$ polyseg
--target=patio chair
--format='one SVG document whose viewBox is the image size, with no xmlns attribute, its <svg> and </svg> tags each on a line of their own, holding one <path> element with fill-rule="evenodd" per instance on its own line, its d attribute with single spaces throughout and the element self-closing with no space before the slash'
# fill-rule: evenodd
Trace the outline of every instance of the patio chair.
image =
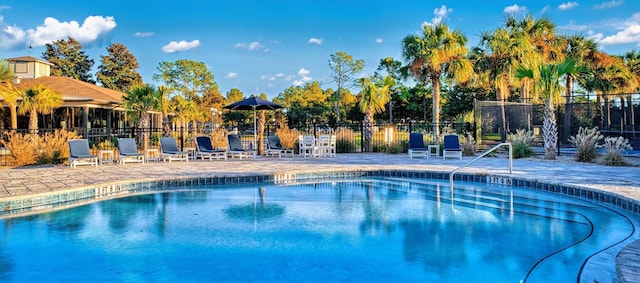
<svg viewBox="0 0 640 283">
<path fill-rule="evenodd" d="M 314 136 L 307 136 L 299 135 L 298 139 L 299 147 L 299 155 L 304 158 L 309 157 L 317 157 L 318 155 L 318 148 L 316 144 L 316 141 Z"/>
<path fill-rule="evenodd" d="M 163 161 L 169 161 L 170 164 L 172 160 L 180 161 L 184 161 L 188 162 L 189 158 L 189 152 L 180 151 L 178 150 L 175 138 L 171 137 L 162 137 L 160 140 L 160 145 L 161 151 L 160 156 Z"/>
<path fill-rule="evenodd" d="M 282 155 L 287 156 L 290 154 L 293 158 L 294 154 L 294 149 L 290 148 L 286 148 L 282 147 L 281 141 L 279 137 L 275 135 L 271 135 L 267 137 L 267 146 L 265 151 L 265 155 L 271 155 L 281 157 Z"/>
<path fill-rule="evenodd" d="M 335 157 L 336 155 L 336 143 L 337 139 L 335 135 L 320 135 L 316 143 L 317 147 L 317 155 L 320 157 Z"/>
<path fill-rule="evenodd" d="M 228 156 L 232 158 L 239 157 L 237 158 L 242 159 L 244 157 L 250 158 L 255 158 L 257 152 L 254 150 L 248 150 L 243 148 L 241 140 L 239 135 L 235 134 L 230 134 L 227 136 L 228 140 L 228 146 L 229 150 L 227 152 Z"/>
<path fill-rule="evenodd" d="M 131 138 L 118 138 L 118 153 L 119 151 L 118 157 L 119 163 L 123 165 L 127 162 L 137 162 L 144 163 L 145 159 L 144 154 L 139 153 L 136 144 L 135 139 Z"/>
<path fill-rule="evenodd" d="M 213 148 L 211 138 L 208 136 L 197 136 L 196 139 L 196 149 L 195 158 L 199 157 L 203 159 L 207 158 L 212 162 L 214 158 L 217 159 L 222 159 L 226 160 L 227 158 L 226 151 L 222 150 L 218 150 Z"/>
<path fill-rule="evenodd" d="M 90 154 L 90 151 L 88 141 L 87 139 L 73 139 L 68 141 L 69 149 L 70 156 L 68 162 L 70 167 L 74 168 L 78 165 L 85 165 L 98 166 L 99 162 L 98 156 Z"/>
<path fill-rule="evenodd" d="M 418 157 L 423 157 L 428 158 L 429 156 L 429 150 L 424 144 L 424 138 L 422 133 L 411 133 L 409 137 L 409 145 L 408 154 L 411 160 L 414 156 Z"/>
<path fill-rule="evenodd" d="M 443 159 L 446 159 L 448 155 L 449 156 L 457 156 L 461 161 L 462 157 L 462 150 L 459 143 L 459 138 L 457 135 L 453 134 L 454 135 L 448 135 L 444 136 L 444 138 Z"/>
</svg>

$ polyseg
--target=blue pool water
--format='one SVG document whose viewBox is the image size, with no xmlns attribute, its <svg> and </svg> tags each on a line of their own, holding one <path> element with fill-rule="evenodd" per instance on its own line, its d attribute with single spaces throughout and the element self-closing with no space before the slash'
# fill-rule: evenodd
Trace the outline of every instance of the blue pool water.
<svg viewBox="0 0 640 283">
<path fill-rule="evenodd" d="M 114 199 L 65 210 L 0 221 L 0 282 L 195 282 L 515 282 L 576 282 L 583 264 L 595 254 L 629 237 L 634 231 L 629 219 L 609 208 L 570 198 L 528 190 L 475 183 L 457 182 L 453 200 L 446 181 L 419 179 L 369 178 L 365 179 L 299 183 L 283 185 L 263 184 L 229 186 L 177 188 L 172 191 Z M 612 270 L 602 270 L 589 275 L 601 282 L 612 282 Z"/>
</svg>

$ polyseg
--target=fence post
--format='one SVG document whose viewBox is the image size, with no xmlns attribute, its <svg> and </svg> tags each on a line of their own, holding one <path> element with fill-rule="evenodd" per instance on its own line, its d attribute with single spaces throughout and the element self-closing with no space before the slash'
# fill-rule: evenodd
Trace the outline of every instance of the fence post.
<svg viewBox="0 0 640 283">
<path fill-rule="evenodd" d="M 181 126 L 180 129 L 180 136 L 179 134 L 180 140 L 180 150 L 183 150 L 184 146 L 184 126 Z"/>
<path fill-rule="evenodd" d="M 360 122 L 360 152 L 363 153 L 364 151 L 364 124 L 362 119 Z"/>
</svg>

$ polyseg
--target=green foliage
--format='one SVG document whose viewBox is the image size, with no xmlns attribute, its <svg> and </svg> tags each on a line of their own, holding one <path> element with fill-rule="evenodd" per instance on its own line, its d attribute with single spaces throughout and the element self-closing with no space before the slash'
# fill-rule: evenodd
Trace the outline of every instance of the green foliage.
<svg viewBox="0 0 640 283">
<path fill-rule="evenodd" d="M 629 143 L 628 139 L 621 137 L 613 138 L 615 137 L 608 137 L 604 139 L 604 143 L 602 147 L 605 151 L 604 157 L 599 161 L 600 164 L 614 166 L 623 166 L 628 165 L 628 163 L 621 154 L 627 150 L 633 150 Z"/>
<path fill-rule="evenodd" d="M 149 137 L 149 141 L 150 145 L 159 145 L 160 138 L 162 137 L 162 134 L 154 134 Z"/>
<path fill-rule="evenodd" d="M 68 77 L 94 84 L 96 84 L 92 77 L 91 69 L 94 64 L 94 60 L 89 58 L 82 49 L 82 45 L 75 39 L 69 36 L 67 40 L 61 39 L 60 40 L 45 44 L 46 50 L 42 55 L 43 59 L 53 64 L 51 71 L 51 75 Z"/>
<path fill-rule="evenodd" d="M 529 157 L 534 155 L 534 152 L 531 146 L 532 141 L 534 140 L 534 136 L 532 131 L 526 131 L 522 129 L 517 129 L 515 134 L 507 134 L 507 140 L 512 143 L 513 149 L 513 158 L 524 158 Z"/>
<path fill-rule="evenodd" d="M 172 94 L 179 95 L 191 100 L 196 100 L 213 89 L 217 91 L 218 87 L 213 74 L 208 69 L 205 63 L 191 60 L 181 59 L 174 62 L 170 62 L 164 61 L 159 63 L 157 69 L 161 74 L 153 74 L 153 80 L 161 82 L 169 89 Z"/>
<path fill-rule="evenodd" d="M 596 150 L 598 147 L 598 143 L 605 137 L 599 132 L 597 127 L 591 128 L 592 129 L 580 127 L 579 131 L 576 135 L 569 138 L 569 142 L 575 146 L 577 151 L 575 156 L 575 160 L 579 162 L 593 162 L 597 155 Z"/>
<path fill-rule="evenodd" d="M 134 86 L 142 83 L 142 78 L 138 71 L 139 65 L 136 58 L 127 48 L 123 43 L 114 43 L 107 48 L 108 55 L 104 56 L 101 56 L 101 63 L 96 74 L 97 80 L 102 86 L 111 89 L 120 91 L 126 93 Z"/>
</svg>

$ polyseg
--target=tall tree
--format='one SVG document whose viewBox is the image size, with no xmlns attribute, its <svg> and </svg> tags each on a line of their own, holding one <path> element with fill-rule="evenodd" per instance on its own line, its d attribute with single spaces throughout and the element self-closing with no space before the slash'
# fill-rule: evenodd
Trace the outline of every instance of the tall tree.
<svg viewBox="0 0 640 283">
<path fill-rule="evenodd" d="M 160 110 L 161 102 L 161 98 L 159 93 L 152 85 L 139 85 L 133 87 L 123 98 L 123 106 L 129 113 L 128 117 L 138 128 L 138 140 L 142 142 L 143 148 L 146 151 L 148 143 L 148 135 L 150 123 L 150 116 L 149 111 Z"/>
<path fill-rule="evenodd" d="M 351 88 L 355 85 L 356 81 L 355 75 L 362 71 L 365 65 L 364 59 L 355 59 L 350 55 L 345 52 L 338 52 L 330 55 L 329 65 L 332 72 L 331 76 L 337 87 L 333 99 L 335 109 L 336 121 L 340 123 L 341 117 L 341 105 L 343 101 L 342 95 L 345 89 Z"/>
<path fill-rule="evenodd" d="M 557 146 L 558 136 L 557 122 L 555 116 L 555 103 L 561 95 L 561 80 L 563 76 L 570 73 L 575 75 L 587 70 L 576 66 L 575 62 L 570 57 L 559 63 L 540 64 L 536 70 L 523 66 L 519 67 L 516 72 L 516 77 L 521 78 L 527 77 L 534 81 L 534 92 L 538 94 L 544 101 L 545 106 L 544 109 L 543 134 L 545 153 L 545 159 L 555 159 Z"/>
<path fill-rule="evenodd" d="M 577 66 L 584 66 L 588 67 L 589 63 L 593 57 L 593 53 L 597 51 L 597 46 L 594 41 L 581 35 L 572 35 L 565 38 L 567 43 L 565 52 L 567 57 L 568 57 L 575 61 Z M 573 115 L 573 89 L 575 79 L 580 79 L 582 78 L 577 78 L 572 74 L 567 74 L 565 77 L 565 111 L 563 136 L 563 140 L 567 141 L 569 139 L 571 131 L 571 119 Z"/>
<path fill-rule="evenodd" d="M 48 114 L 56 108 L 60 107 L 63 103 L 63 99 L 61 94 L 52 90 L 44 85 L 36 85 L 25 90 L 18 105 L 19 113 L 22 115 L 29 114 L 29 129 L 30 133 L 38 133 L 38 114 Z"/>
<path fill-rule="evenodd" d="M 394 79 L 390 76 L 371 76 L 368 78 L 362 78 L 360 81 L 362 87 L 362 91 L 360 95 L 359 108 L 361 112 L 365 114 L 364 119 L 364 148 L 365 152 L 371 152 L 373 148 L 373 137 L 374 115 L 385 111 L 385 104 L 389 102 L 390 98 L 391 87 L 395 84 Z"/>
<path fill-rule="evenodd" d="M 633 98 L 631 93 L 637 93 L 640 87 L 640 51 L 632 50 L 625 53 L 622 57 L 630 72 L 633 74 L 635 82 L 635 87 L 632 87 L 627 95 L 627 108 L 629 112 L 627 116 L 627 125 L 632 125 L 635 129 L 635 111 L 633 105 Z"/>
<path fill-rule="evenodd" d="M 422 33 L 417 35 L 410 35 L 404 38 L 402 44 L 402 56 L 405 62 L 409 64 L 407 67 L 418 82 L 426 84 L 429 80 L 432 85 L 433 91 L 433 118 L 434 134 L 439 136 L 440 114 L 440 92 L 441 78 L 446 75 L 458 82 L 463 82 L 468 80 L 473 73 L 473 67 L 470 61 L 466 59 L 467 48 L 465 46 L 467 39 L 459 30 L 450 31 L 448 26 L 442 22 L 434 25 L 428 24 L 423 24 L 422 29 Z"/>
<path fill-rule="evenodd" d="M 126 93 L 134 86 L 142 83 L 142 77 L 137 71 L 139 65 L 136 58 L 127 48 L 123 43 L 114 43 L 107 48 L 107 56 L 101 56 L 101 63 L 96 74 L 97 80 L 103 86 L 107 88 L 117 90 Z"/>
<path fill-rule="evenodd" d="M 62 39 L 45 45 L 46 51 L 42 54 L 42 58 L 53 64 L 51 72 L 52 75 L 69 77 L 86 82 L 96 84 L 92 77 L 91 69 L 94 64 L 94 60 L 89 58 L 82 49 L 82 45 L 78 41 L 71 37 L 66 40 Z"/>
<path fill-rule="evenodd" d="M 196 101 L 212 89 L 218 89 L 214 76 L 208 69 L 205 63 L 182 59 L 174 62 L 163 61 L 159 63 L 157 70 L 161 73 L 153 75 L 153 80 L 163 83 L 170 91 L 173 95 L 180 95 L 188 99 Z"/>
<path fill-rule="evenodd" d="M 0 59 L 0 98 L 9 106 L 11 119 L 11 128 L 16 130 L 17 126 L 17 119 L 16 110 L 17 100 L 18 94 L 14 91 L 16 90 L 12 83 L 12 79 L 14 78 L 14 74 L 10 65 L 9 62 L 3 59 Z M 0 125 L 0 129 L 5 126 Z"/>
</svg>

